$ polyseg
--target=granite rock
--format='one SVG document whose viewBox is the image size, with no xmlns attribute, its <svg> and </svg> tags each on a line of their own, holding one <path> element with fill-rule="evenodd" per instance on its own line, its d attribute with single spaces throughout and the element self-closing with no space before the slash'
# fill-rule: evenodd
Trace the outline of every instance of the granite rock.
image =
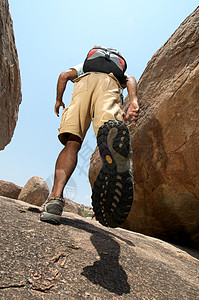
<svg viewBox="0 0 199 300">
<path fill-rule="evenodd" d="M 0 260 L 1 269 L 0 276 L 0 296 L 1 300 L 14 299 L 44 299 L 48 300 L 73 299 L 133 299 L 137 300 L 144 299 L 181 299 L 192 300 L 198 298 L 199 281 L 198 274 L 199 252 L 190 249 L 178 247 L 154 238 L 119 228 L 115 229 L 105 228 L 94 220 L 89 220 L 72 213 L 64 212 L 61 225 L 57 226 L 39 221 L 39 210 L 30 204 L 0 196 L 1 251 Z"/>
<path fill-rule="evenodd" d="M 82 216 L 83 215 L 82 212 L 80 205 L 71 200 L 67 198 L 65 198 L 65 202 L 64 211 L 65 211 L 78 214 Z"/>
<path fill-rule="evenodd" d="M 5 180 L 0 180 L 0 196 L 9 197 L 9 198 L 18 199 L 18 197 L 22 189 L 23 188 L 11 182 L 3 181 Z"/>
<path fill-rule="evenodd" d="M 48 197 L 49 193 L 49 189 L 46 183 L 43 178 L 37 176 L 33 176 L 35 177 L 30 178 L 23 188 L 22 189 L 18 197 L 18 199 L 22 201 L 27 202 L 34 205 L 40 206 L 45 202 Z"/>
<path fill-rule="evenodd" d="M 9 11 L 9 5 L 7 0 L 2 0 L 0 3 L 0 150 L 3 150 L 7 144 L 11 141 L 14 131 L 18 117 L 18 112 L 20 103 L 22 99 L 21 90 L 21 83 L 20 74 L 17 51 L 16 49 L 13 29 L 13 25 L 11 17 Z"/>
<path fill-rule="evenodd" d="M 199 140 L 199 54 L 199 6 L 180 26 L 169 39 L 154 55 L 148 64 L 138 83 L 138 95 L 140 107 L 140 117 L 136 126 L 128 124 L 131 135 L 131 141 L 133 152 L 134 178 L 135 187 L 134 192 L 134 201 L 130 212 L 123 226 L 128 229 L 177 243 L 194 247 L 199 249 L 199 162 L 198 158 Z M 91 159 L 89 175 L 92 187 L 101 166 L 98 149 L 97 148 Z M 128 108 L 129 102 L 128 96 L 124 105 L 124 110 Z"/>
</svg>

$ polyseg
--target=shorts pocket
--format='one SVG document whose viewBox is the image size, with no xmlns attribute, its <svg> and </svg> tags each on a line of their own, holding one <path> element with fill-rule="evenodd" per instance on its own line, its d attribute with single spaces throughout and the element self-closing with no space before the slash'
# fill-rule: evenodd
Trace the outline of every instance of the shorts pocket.
<svg viewBox="0 0 199 300">
<path fill-rule="evenodd" d="M 117 80 L 115 80 L 108 75 L 105 79 L 104 81 L 102 90 L 105 91 L 107 91 L 115 93 L 120 93 L 120 89 L 117 82 L 115 81 Z"/>
<path fill-rule="evenodd" d="M 60 131 L 62 127 L 63 127 L 67 117 L 68 108 L 69 107 L 63 109 L 63 110 L 61 122 L 60 126 L 58 130 Z"/>
<path fill-rule="evenodd" d="M 86 75 L 76 79 L 74 82 L 74 88 L 73 92 L 72 97 L 76 96 L 76 95 L 81 93 L 84 92 L 88 91 L 88 80 L 89 74 L 86 74 Z"/>
</svg>

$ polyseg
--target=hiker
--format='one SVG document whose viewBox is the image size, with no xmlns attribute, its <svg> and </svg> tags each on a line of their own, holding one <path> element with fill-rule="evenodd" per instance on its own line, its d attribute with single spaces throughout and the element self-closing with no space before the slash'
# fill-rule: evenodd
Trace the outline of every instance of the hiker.
<svg viewBox="0 0 199 300">
<path fill-rule="evenodd" d="M 76 168 L 78 152 L 93 118 L 93 126 L 103 165 L 95 182 L 92 193 L 92 204 L 96 219 L 105 226 L 114 227 L 120 226 L 126 218 L 132 205 L 133 197 L 132 156 L 130 144 L 130 138 L 128 128 L 124 122 L 124 118 L 136 124 L 138 118 L 139 108 L 136 92 L 136 81 L 134 77 L 125 73 L 126 67 L 126 62 L 122 55 L 115 49 L 95 46 L 89 52 L 84 62 L 61 73 L 58 80 L 57 87 L 57 96 L 54 111 L 58 117 L 60 108 L 63 107 L 63 112 L 58 137 L 60 141 L 64 146 L 58 157 L 55 168 L 54 184 L 51 192 L 42 209 L 40 220 L 54 224 L 60 224 L 62 212 L 65 202 L 63 196 L 63 190 L 74 170 Z M 63 101 L 63 96 L 68 80 L 74 81 L 74 88 L 71 101 L 67 109 Z M 121 95 L 122 91 L 126 86 L 130 103 L 125 117 L 121 106 L 122 99 Z"/>
</svg>

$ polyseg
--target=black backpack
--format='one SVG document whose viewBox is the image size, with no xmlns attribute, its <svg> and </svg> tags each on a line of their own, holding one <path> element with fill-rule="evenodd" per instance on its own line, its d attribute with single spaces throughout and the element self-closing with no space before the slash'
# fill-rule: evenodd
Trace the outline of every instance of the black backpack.
<svg viewBox="0 0 199 300">
<path fill-rule="evenodd" d="M 108 73 L 113 73 L 117 79 L 121 82 L 123 81 L 124 74 L 127 68 L 127 64 L 124 58 L 119 51 L 115 50 L 117 49 L 103 47 L 101 46 L 94 46 L 88 53 L 88 54 L 84 62 L 83 69 L 84 72 L 98 72 L 105 73 L 110 74 Z"/>
</svg>

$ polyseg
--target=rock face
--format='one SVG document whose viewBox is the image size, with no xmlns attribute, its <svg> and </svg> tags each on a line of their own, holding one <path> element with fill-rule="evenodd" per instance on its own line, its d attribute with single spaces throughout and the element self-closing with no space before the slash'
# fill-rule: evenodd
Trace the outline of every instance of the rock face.
<svg viewBox="0 0 199 300">
<path fill-rule="evenodd" d="M 122 229 L 107 229 L 94 220 L 88 220 L 74 214 L 64 212 L 61 226 L 56 226 L 46 223 L 40 222 L 36 208 L 27 203 L 2 197 L 0 197 L 1 250 L 0 261 L 1 268 L 0 277 L 0 299 L 39 299 L 53 300 L 66 299 L 133 299 L 137 300 L 144 299 L 183 299 L 190 300 L 197 299 L 199 286 L 198 269 L 199 253 L 188 249 L 181 249 L 165 242 L 139 234 Z"/>
<path fill-rule="evenodd" d="M 22 189 L 23 188 L 11 182 L 7 182 L 7 181 L 0 180 L 0 196 L 8 197 L 9 198 L 18 199 L 18 197 Z"/>
<path fill-rule="evenodd" d="M 137 126 L 130 125 L 131 138 L 133 153 L 134 174 L 135 186 L 134 201 L 129 215 L 123 227 L 139 232 L 177 243 L 191 246 L 199 249 L 199 162 L 198 158 L 199 140 L 199 27 L 199 6 L 180 26 L 163 46 L 157 51 L 148 64 L 138 83 L 138 94 L 141 112 Z M 90 173 L 90 180 L 92 186 L 100 168 L 99 154 L 97 149 L 91 160 Z M 129 103 L 127 98 L 124 109 L 126 109 Z"/>
<path fill-rule="evenodd" d="M 3 150 L 5 146 L 9 143 L 13 135 L 16 124 L 18 117 L 18 111 L 22 96 L 21 95 L 21 84 L 19 67 L 17 51 L 15 46 L 15 42 L 13 30 L 13 26 L 9 10 L 8 0 L 2 0 L 0 3 L 0 150 Z"/>
<path fill-rule="evenodd" d="M 28 182 L 26 184 L 22 189 L 19 195 L 18 199 L 22 201 L 27 202 L 34 205 L 40 206 L 44 203 L 47 198 L 49 194 L 49 189 L 45 181 L 40 177 L 35 176 L 31 178 L 30 178 Z"/>
</svg>

